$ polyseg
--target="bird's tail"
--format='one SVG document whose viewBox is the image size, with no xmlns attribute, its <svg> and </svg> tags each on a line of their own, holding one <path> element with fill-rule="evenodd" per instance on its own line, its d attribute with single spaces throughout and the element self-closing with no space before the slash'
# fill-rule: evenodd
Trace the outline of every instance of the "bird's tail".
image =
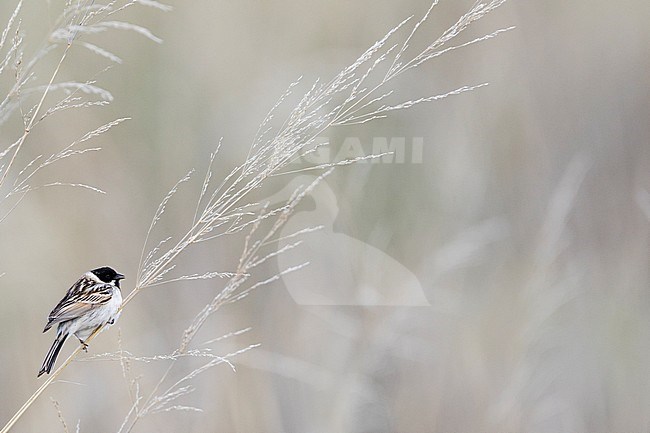
<svg viewBox="0 0 650 433">
<path fill-rule="evenodd" d="M 66 339 L 68 335 L 66 334 L 59 334 L 56 338 L 48 352 L 40 370 L 37 377 L 40 377 L 44 372 L 49 374 Z"/>
</svg>

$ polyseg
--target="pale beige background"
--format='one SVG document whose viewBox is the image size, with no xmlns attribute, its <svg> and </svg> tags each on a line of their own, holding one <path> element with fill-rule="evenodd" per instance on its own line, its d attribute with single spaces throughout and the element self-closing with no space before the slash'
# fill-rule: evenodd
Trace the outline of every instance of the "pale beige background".
<svg viewBox="0 0 650 433">
<path fill-rule="evenodd" d="M 467 38 L 513 24 L 518 28 L 494 40 L 440 57 L 395 84 L 406 99 L 440 93 L 465 84 L 491 83 L 478 91 L 395 114 L 387 121 L 331 132 L 334 144 L 352 135 L 369 147 L 373 137 L 423 137 L 423 164 L 364 165 L 344 168 L 327 181 L 340 207 L 332 229 L 381 250 L 415 274 L 424 290 L 431 307 L 298 306 L 280 282 L 224 309 L 213 317 L 197 339 L 198 343 L 250 326 L 251 332 L 212 347 L 220 354 L 258 342 L 263 346 L 237 359 L 237 373 L 222 365 L 201 376 L 195 393 L 178 403 L 203 408 L 204 413 L 166 413 L 145 418 L 133 431 L 146 432 L 617 432 L 646 430 L 650 422 L 649 213 L 645 215 L 636 196 L 650 190 L 649 101 L 650 8 L 646 1 L 512 1 L 468 31 Z M 4 423 L 41 382 L 35 375 L 54 335 L 41 333 L 47 314 L 74 279 L 88 268 L 109 263 L 127 276 L 123 290 L 130 291 L 150 217 L 171 185 L 193 167 L 200 171 L 221 136 L 225 143 L 215 171 L 223 174 L 244 154 L 266 112 L 290 82 L 304 75 L 303 92 L 316 77 L 329 78 L 405 17 L 424 14 L 429 4 L 423 0 L 289 1 L 176 1 L 170 14 L 137 7 L 125 14 L 126 20 L 147 26 L 166 42 L 160 46 L 131 33 L 114 32 L 102 42 L 126 61 L 98 78 L 116 97 L 112 106 L 51 119 L 32 134 L 24 158 L 62 147 L 99 124 L 125 115 L 134 118 L 91 143 L 105 150 L 53 166 L 42 179 L 82 181 L 107 190 L 107 196 L 63 188 L 31 194 L 0 227 L 0 357 L 0 425 Z M 79 419 L 81 432 L 116 432 L 131 403 L 118 362 L 76 362 L 15 427 L 16 432 L 63 431 L 50 397 L 57 400 L 72 431 Z M 92 343 L 90 354 L 116 351 L 119 332 L 125 349 L 142 356 L 173 351 L 185 326 L 221 285 L 213 283 L 178 284 L 144 292 L 125 310 L 118 324 Z M 227 270 L 242 244 L 235 239 L 197 250 L 183 262 L 188 270 Z M 37 42 L 60 6 L 57 2 L 27 1 L 23 26 L 30 44 Z M 160 233 L 179 234 L 194 212 L 198 176 L 168 211 Z M 447 0 L 440 5 L 416 45 L 433 39 L 472 2 Z M 75 51 L 61 73 L 67 79 L 86 80 L 104 66 Z M 160 362 L 135 366 L 146 392 L 167 366 Z M 0 130 L 3 147 L 17 136 L 11 125 Z M 0 22 L 4 22 L 15 2 L 2 1 Z M 178 374 L 200 364 L 195 360 L 181 363 Z"/>
</svg>

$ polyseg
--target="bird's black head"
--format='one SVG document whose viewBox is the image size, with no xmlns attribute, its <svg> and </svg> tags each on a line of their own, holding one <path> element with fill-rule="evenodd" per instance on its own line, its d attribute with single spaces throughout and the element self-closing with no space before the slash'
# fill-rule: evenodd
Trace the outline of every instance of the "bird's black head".
<svg viewBox="0 0 650 433">
<path fill-rule="evenodd" d="M 90 271 L 95 275 L 102 281 L 106 283 L 114 283 L 119 288 L 119 281 L 125 278 L 124 275 L 117 272 L 113 269 L 109 267 L 101 267 Z"/>
</svg>

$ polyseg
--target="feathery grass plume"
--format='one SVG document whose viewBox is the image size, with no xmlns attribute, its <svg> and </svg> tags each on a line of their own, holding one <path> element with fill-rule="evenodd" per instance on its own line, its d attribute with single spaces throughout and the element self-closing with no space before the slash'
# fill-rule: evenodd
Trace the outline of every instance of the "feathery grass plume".
<svg viewBox="0 0 650 433">
<path fill-rule="evenodd" d="M 215 356 L 210 351 L 191 349 L 196 336 L 211 315 L 227 304 L 235 302 L 276 281 L 284 275 L 307 266 L 308 262 L 298 263 L 271 276 L 261 274 L 260 265 L 286 251 L 301 245 L 299 237 L 318 228 L 306 227 L 287 237 L 298 239 L 279 252 L 276 247 L 281 229 L 303 199 L 338 166 L 355 163 L 358 159 L 349 159 L 323 164 L 313 164 L 291 172 L 284 170 L 303 153 L 313 151 L 318 144 L 315 139 L 332 127 L 363 123 L 385 117 L 392 112 L 473 90 L 486 84 L 464 86 L 432 96 L 388 104 L 387 99 L 395 93 L 389 88 L 390 82 L 408 71 L 445 52 L 489 39 L 510 28 L 500 30 L 453 47 L 447 45 L 472 23 L 503 4 L 505 0 L 491 0 L 483 3 L 478 2 L 438 38 L 415 56 L 406 59 L 406 52 L 414 35 L 428 17 L 437 0 L 422 19 L 414 25 L 409 36 L 401 44 L 390 42 L 399 30 L 408 24 L 412 18 L 404 20 L 368 49 L 355 61 L 326 83 L 317 80 L 278 126 L 273 122 L 284 102 L 298 84 L 293 82 L 262 122 L 245 160 L 216 182 L 211 168 L 222 143 L 210 157 L 209 166 L 199 193 L 192 223 L 179 237 L 165 236 L 153 247 L 149 245 L 159 220 L 163 217 L 167 205 L 193 172 L 182 178 L 163 199 L 154 216 L 146 235 L 134 289 L 124 298 L 123 309 L 141 290 L 183 280 L 227 279 L 211 301 L 201 309 L 183 333 L 177 348 L 168 356 L 134 357 L 120 347 L 118 356 L 125 379 L 129 384 L 132 405 L 119 428 L 118 432 L 130 432 L 142 417 L 158 412 L 178 410 L 195 411 L 201 409 L 181 404 L 179 400 L 194 391 L 192 380 L 208 369 L 224 363 L 234 367 L 230 359 L 258 346 L 252 345 L 223 356 Z M 243 247 L 235 269 L 171 276 L 176 269 L 177 259 L 195 245 L 230 235 L 243 235 Z M 304 170 L 320 170 L 324 172 L 310 184 L 299 187 L 284 204 L 272 206 L 268 203 L 255 201 L 252 196 L 262 188 L 270 177 L 298 172 Z M 131 377 L 130 363 L 140 360 L 169 362 L 169 367 L 145 397 L 138 380 Z M 16 420 L 82 350 L 80 345 L 47 380 L 0 433 L 6 433 Z M 177 361 L 188 356 L 206 357 L 210 361 L 175 380 L 170 378 Z M 63 36 L 124 27 L 110 23 L 94 26 L 71 27 Z M 85 341 L 90 342 L 102 330 L 99 329 Z M 99 10 L 93 6 L 88 13 L 94 16 Z M 372 155 L 366 158 L 379 157 L 383 155 Z"/>
<path fill-rule="evenodd" d="M 135 289 L 125 298 L 124 306 L 140 291 L 146 288 L 186 279 L 205 279 L 209 277 L 230 275 L 227 283 L 197 315 L 184 333 L 179 346 L 169 357 L 170 365 L 147 398 L 136 401 L 127 414 L 119 431 L 130 431 L 139 419 L 163 408 L 185 410 L 184 406 L 170 405 L 171 401 L 191 393 L 193 388 L 185 382 L 215 364 L 215 359 L 189 374 L 164 391 L 159 392 L 177 360 L 189 353 L 193 340 L 208 318 L 224 305 L 242 299 L 252 291 L 278 280 L 282 275 L 299 270 L 309 262 L 299 263 L 272 276 L 253 279 L 256 268 L 267 260 L 301 244 L 300 239 L 281 250 L 273 249 L 279 231 L 303 198 L 336 167 L 383 155 L 376 155 L 308 166 L 301 170 L 285 171 L 286 167 L 302 153 L 316 146 L 315 139 L 330 127 L 366 122 L 385 116 L 391 111 L 409 108 L 419 103 L 433 101 L 475 89 L 484 85 L 466 86 L 437 95 L 392 105 L 380 104 L 393 92 L 384 90 L 389 82 L 403 73 L 441 54 L 440 49 L 451 50 L 462 46 L 442 48 L 474 21 L 501 5 L 503 1 L 477 3 L 437 40 L 412 59 L 404 60 L 405 52 L 414 33 L 427 18 L 431 9 L 416 25 L 393 59 L 388 71 L 373 88 L 362 87 L 397 45 L 388 46 L 388 41 L 409 19 L 403 21 L 327 84 L 316 82 L 278 128 L 271 126 L 275 115 L 297 83 L 292 83 L 263 121 L 244 161 L 229 173 L 213 189 L 212 184 L 213 173 L 209 167 L 200 191 L 192 227 L 172 246 L 162 253 L 161 246 L 171 240 L 167 236 L 145 256 L 146 246 L 156 224 L 163 215 L 166 205 L 189 175 L 181 179 L 161 202 L 148 231 Z M 237 269 L 229 273 L 219 272 L 165 279 L 162 277 L 175 269 L 176 259 L 194 245 L 248 229 Z M 299 188 L 284 205 L 271 209 L 268 203 L 251 202 L 249 198 L 253 192 L 261 188 L 269 177 L 313 169 L 327 170 L 311 184 Z M 488 39 L 508 29 L 503 29 L 461 45 L 467 45 Z M 289 237 L 305 234 L 318 228 L 307 227 Z M 221 145 L 221 141 L 208 162 L 211 168 Z M 271 227 L 260 232 L 262 222 L 268 222 Z M 193 352 L 198 356 L 205 356 L 204 352 Z"/>
<path fill-rule="evenodd" d="M 431 10 L 418 22 L 392 59 L 392 64 L 373 88 L 363 87 L 365 83 L 397 47 L 388 43 L 392 36 L 411 19 L 406 19 L 390 31 L 327 84 L 316 82 L 277 129 L 270 125 L 280 106 L 297 84 L 293 83 L 263 121 L 249 151 L 246 160 L 232 170 L 208 196 L 207 191 L 213 173 L 208 170 L 199 198 L 194 223 L 182 238 L 171 248 L 161 255 L 151 254 L 140 265 L 134 295 L 141 289 L 161 282 L 160 276 L 170 271 L 178 255 L 194 244 L 239 232 L 255 223 L 261 204 L 248 202 L 247 197 L 262 187 L 269 177 L 306 170 L 322 169 L 356 162 L 359 157 L 331 163 L 309 165 L 301 170 L 282 171 L 302 153 L 308 152 L 316 146 L 316 138 L 331 127 L 365 122 L 382 117 L 393 111 L 459 94 L 485 85 L 466 86 L 434 96 L 389 105 L 381 103 L 393 92 L 385 89 L 391 81 L 406 71 L 434 58 L 447 43 L 475 21 L 504 3 L 504 0 L 495 0 L 485 3 L 477 3 L 435 41 L 412 59 L 404 59 L 405 53 L 414 34 L 428 16 Z M 149 229 L 147 241 L 167 202 L 176 191 L 175 186 L 163 201 Z M 510 28 L 467 42 L 463 46 L 484 40 Z M 210 159 L 210 167 L 218 152 L 219 146 Z M 360 159 L 379 157 L 384 155 L 371 155 Z M 265 214 L 264 218 L 270 218 L 273 214 Z M 461 45 L 444 48 L 452 49 Z"/>
<path fill-rule="evenodd" d="M 167 11 L 169 7 L 155 1 L 111 1 L 106 4 L 98 4 L 94 1 L 66 2 L 65 8 L 44 40 L 32 54 L 27 53 L 20 16 L 23 4 L 20 0 L 9 19 L 0 37 L 0 79 L 7 82 L 9 89 L 5 95 L 0 95 L 0 126 L 4 125 L 13 117 L 17 115 L 22 123 L 22 130 L 13 132 L 16 138 L 4 137 L 11 143 L 4 147 L 0 147 L 0 223 L 10 214 L 29 192 L 48 186 L 68 186 L 85 188 L 95 192 L 103 192 L 98 188 L 79 182 L 52 181 L 34 185 L 34 175 L 49 165 L 67 158 L 100 149 L 79 148 L 85 141 L 102 134 L 128 118 L 121 118 L 101 126 L 59 151 L 47 148 L 39 149 L 35 143 L 31 144 L 37 152 L 52 153 L 43 163 L 37 163 L 43 158 L 42 154 L 22 168 L 17 168 L 22 151 L 32 131 L 45 120 L 66 111 L 106 106 L 113 101 L 113 95 L 92 79 L 82 82 L 59 80 L 70 51 L 81 47 L 113 64 L 121 64 L 120 57 L 101 47 L 83 40 L 85 35 L 115 30 L 133 31 L 159 43 L 160 39 L 144 27 L 113 19 L 115 14 L 137 4 Z M 43 79 L 39 79 L 36 72 L 37 66 L 45 63 L 53 56 L 53 70 Z"/>
</svg>

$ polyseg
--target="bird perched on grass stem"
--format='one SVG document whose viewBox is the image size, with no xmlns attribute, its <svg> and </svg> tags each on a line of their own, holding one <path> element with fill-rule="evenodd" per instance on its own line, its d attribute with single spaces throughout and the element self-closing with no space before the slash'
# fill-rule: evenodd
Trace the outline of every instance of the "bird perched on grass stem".
<svg viewBox="0 0 650 433">
<path fill-rule="evenodd" d="M 68 336 L 72 334 L 77 337 L 86 351 L 87 345 L 85 341 L 98 327 L 107 324 L 113 324 L 119 316 L 118 312 L 122 302 L 122 297 L 119 282 L 125 276 L 108 267 L 100 267 L 84 274 L 70 289 L 49 315 L 47 324 L 43 332 L 49 330 L 53 325 L 58 324 L 56 339 L 53 343 L 46 357 L 38 374 L 40 377 L 44 372 L 49 374 L 64 343 Z"/>
</svg>

